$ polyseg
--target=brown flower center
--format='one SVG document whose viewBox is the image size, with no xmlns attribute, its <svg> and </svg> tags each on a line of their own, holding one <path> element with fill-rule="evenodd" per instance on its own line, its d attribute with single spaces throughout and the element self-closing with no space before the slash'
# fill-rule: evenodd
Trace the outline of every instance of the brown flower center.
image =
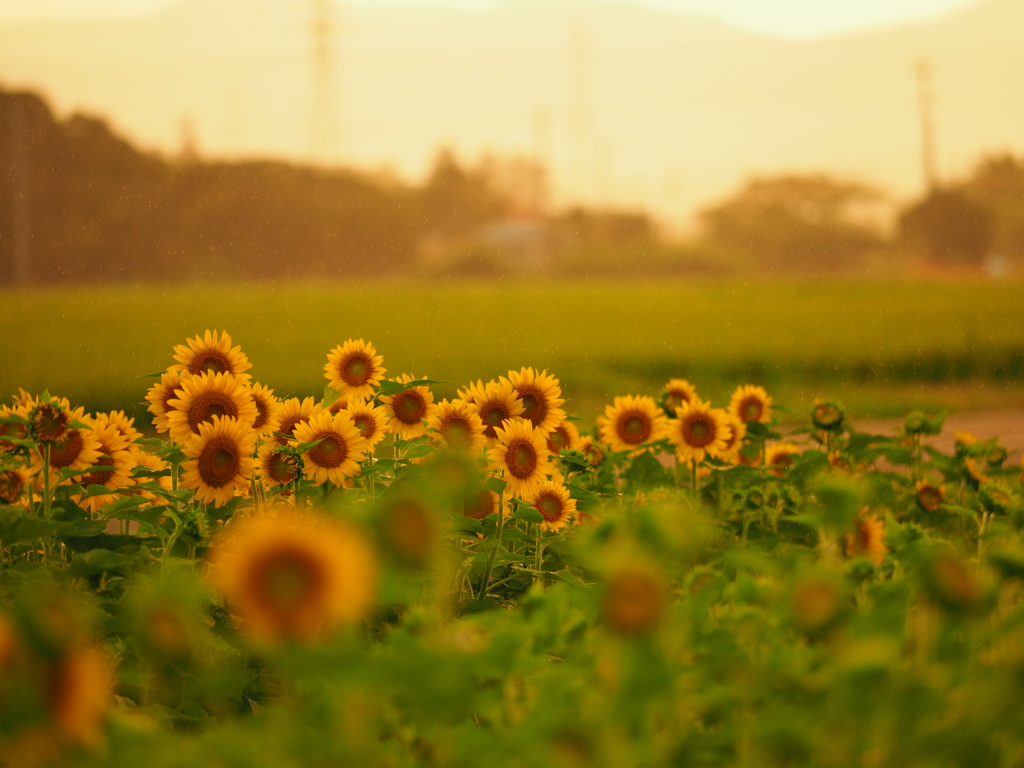
<svg viewBox="0 0 1024 768">
<path fill-rule="evenodd" d="M 326 576 L 323 565 L 306 550 L 293 544 L 286 543 L 279 545 L 254 562 L 251 581 L 254 598 L 265 608 L 280 614 L 277 618 L 286 624 L 293 615 L 321 597 L 325 586 Z M 280 627 L 286 630 L 292 627 Z"/>
<path fill-rule="evenodd" d="M 180 399 L 183 393 L 183 389 L 176 387 L 168 387 L 164 389 L 161 400 L 162 411 L 165 413 L 172 409 L 169 401 L 176 399 Z"/>
<path fill-rule="evenodd" d="M 541 391 L 529 385 L 518 388 L 517 392 L 523 403 L 524 407 L 523 417 L 528 420 L 536 427 L 541 425 L 547 417 L 549 410 L 548 400 Z"/>
<path fill-rule="evenodd" d="M 521 439 L 515 439 L 508 445 L 505 462 L 508 472 L 521 481 L 533 476 L 538 464 L 538 459 L 535 447 L 531 442 Z"/>
<path fill-rule="evenodd" d="M 233 400 L 223 392 L 215 391 L 203 391 L 198 394 L 190 406 L 188 412 L 188 421 L 193 434 L 198 434 L 200 424 L 212 421 L 212 416 L 223 416 L 238 417 L 238 409 Z"/>
<path fill-rule="evenodd" d="M 740 402 L 738 410 L 741 419 L 745 422 L 757 421 L 761 418 L 764 408 L 763 402 L 757 396 L 749 396 Z"/>
<path fill-rule="evenodd" d="M 239 445 L 226 436 L 216 436 L 208 441 L 204 447 L 198 459 L 198 471 L 201 479 L 208 486 L 215 488 L 223 487 L 234 480 L 238 472 L 240 464 L 240 456 Z"/>
<path fill-rule="evenodd" d="M 352 355 L 339 366 L 339 373 L 343 381 L 350 387 L 358 387 L 366 384 L 372 378 L 372 361 L 363 355 L 357 353 Z"/>
<path fill-rule="evenodd" d="M 284 417 L 277 431 L 279 434 L 286 434 L 290 436 L 294 436 L 294 431 L 299 424 L 308 421 L 308 417 L 299 415 Z M 275 437 L 276 441 L 281 445 L 288 445 L 288 439 L 281 437 Z"/>
<path fill-rule="evenodd" d="M 492 438 L 497 438 L 496 430 L 505 420 L 509 419 L 511 414 L 508 406 L 500 402 L 492 401 L 483 403 L 479 407 L 480 414 L 485 425 L 485 436 Z"/>
<path fill-rule="evenodd" d="M 332 431 L 324 431 L 314 435 L 313 440 L 323 440 L 308 452 L 310 460 L 319 467 L 330 469 L 339 467 L 346 459 L 348 452 L 348 447 L 341 435 Z"/>
<path fill-rule="evenodd" d="M 268 404 L 263 398 L 255 396 L 254 395 L 253 400 L 257 410 L 257 416 L 253 423 L 253 428 L 258 430 L 265 426 L 268 420 Z"/>
<path fill-rule="evenodd" d="M 113 477 L 115 473 L 115 469 L 112 457 L 108 455 L 101 455 L 95 465 L 97 470 L 85 476 L 80 480 L 80 484 L 84 487 L 91 485 L 107 485 Z"/>
<path fill-rule="evenodd" d="M 453 416 L 441 425 L 441 431 L 444 436 L 447 443 L 452 446 L 458 448 L 467 448 L 471 445 L 472 439 L 472 430 L 468 420 L 458 416 Z"/>
<path fill-rule="evenodd" d="M 550 451 L 557 454 L 570 447 L 571 440 L 567 430 L 562 426 L 558 426 L 548 437 L 548 446 Z"/>
<path fill-rule="evenodd" d="M 196 354 L 195 358 L 189 363 L 188 370 L 191 375 L 199 375 L 203 373 L 234 373 L 229 360 L 226 355 L 218 350 L 202 350 Z"/>
<path fill-rule="evenodd" d="M 395 396 L 392 405 L 395 416 L 402 423 L 408 425 L 419 424 L 426 413 L 427 407 L 425 399 L 422 394 L 414 390 L 409 390 Z"/>
<path fill-rule="evenodd" d="M 480 520 L 497 511 L 497 504 L 498 496 L 491 491 L 485 489 L 480 491 L 475 497 L 471 497 L 463 506 L 463 515 L 469 517 Z"/>
<path fill-rule="evenodd" d="M 363 438 L 369 440 L 376 432 L 376 426 L 375 421 L 366 415 L 359 415 L 352 421 L 356 427 L 360 432 Z"/>
<path fill-rule="evenodd" d="M 651 420 L 645 414 L 637 412 L 627 412 L 621 415 L 616 426 L 618 437 L 624 442 L 630 445 L 638 445 L 646 441 L 652 430 Z"/>
<path fill-rule="evenodd" d="M 671 390 L 666 393 L 665 402 L 666 407 L 673 412 L 684 404 L 690 402 L 687 392 L 676 390 Z"/>
<path fill-rule="evenodd" d="M 20 474 L 12 470 L 0 472 L 0 501 L 9 504 L 13 504 L 20 496 L 24 486 Z"/>
<path fill-rule="evenodd" d="M 687 445 L 696 448 L 702 448 L 713 442 L 716 436 L 715 426 L 709 417 L 703 415 L 689 416 L 682 424 L 682 436 Z"/>
<path fill-rule="evenodd" d="M 53 443 L 50 453 L 50 467 L 57 470 L 69 467 L 79 458 L 84 449 L 84 438 L 78 429 L 69 431 L 63 439 Z"/>
<path fill-rule="evenodd" d="M 543 493 L 534 505 L 547 522 L 553 522 L 561 519 L 563 508 L 563 502 L 557 495 L 550 493 Z"/>
</svg>

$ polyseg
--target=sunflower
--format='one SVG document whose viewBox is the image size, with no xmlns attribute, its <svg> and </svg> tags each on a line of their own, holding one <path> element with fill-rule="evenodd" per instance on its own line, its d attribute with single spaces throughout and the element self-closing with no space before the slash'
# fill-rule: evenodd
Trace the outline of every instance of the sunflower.
<svg viewBox="0 0 1024 768">
<path fill-rule="evenodd" d="M 274 440 L 261 445 L 258 453 L 256 470 L 264 486 L 271 488 L 286 486 L 293 482 L 298 474 L 298 461 Z"/>
<path fill-rule="evenodd" d="M 608 444 L 613 452 L 633 451 L 643 444 L 658 440 L 666 436 L 667 420 L 652 398 L 644 396 L 615 397 L 613 405 L 606 406 L 605 414 L 597 419 L 601 442 Z"/>
<path fill-rule="evenodd" d="M 436 408 L 433 403 L 433 395 L 427 386 L 418 386 L 390 396 L 383 396 L 379 399 L 389 407 L 389 430 L 406 441 L 426 434 L 427 430 L 424 420 L 429 419 Z M 404 374 L 390 381 L 405 383 L 417 380 L 413 375 Z"/>
<path fill-rule="evenodd" d="M 167 416 L 172 440 L 183 445 L 198 433 L 200 425 L 209 422 L 213 416 L 232 417 L 251 427 L 257 416 L 257 408 L 245 385 L 231 375 L 222 373 L 212 374 L 205 373 L 197 376 L 191 376 L 182 382 L 182 391 L 178 398 L 169 401 L 172 409 Z"/>
<path fill-rule="evenodd" d="M 349 339 L 344 344 L 333 349 L 328 356 L 328 361 L 324 368 L 330 388 L 351 399 L 370 400 L 375 396 L 375 389 L 379 387 L 386 369 L 382 367 L 383 357 L 378 355 L 373 345 L 361 339 L 357 340 Z"/>
<path fill-rule="evenodd" d="M 0 423 L 0 450 L 13 450 L 17 446 L 9 439 L 25 439 L 28 435 L 27 425 L 19 423 Z M 7 406 L 0 406 L 0 418 L 19 418 L 28 421 L 29 407 L 24 405 L 18 405 L 13 407 Z"/>
<path fill-rule="evenodd" d="M 546 531 L 557 531 L 567 526 L 576 514 L 576 501 L 570 497 L 568 489 L 560 483 L 548 480 L 541 483 L 535 492 L 530 495 L 527 500 L 543 518 L 539 528 Z"/>
<path fill-rule="evenodd" d="M 509 381 L 525 407 L 521 416 L 531 422 L 536 428 L 549 433 L 565 420 L 566 414 L 560 406 L 565 402 L 561 395 L 561 390 L 558 379 L 548 374 L 545 370 L 538 373 L 531 367 L 515 371 L 509 371 L 507 379 L 501 376 L 500 382 Z"/>
<path fill-rule="evenodd" d="M 677 419 L 672 421 L 669 427 L 669 439 L 676 447 L 676 456 L 679 461 L 701 463 L 704 459 L 706 454 L 721 459 L 731 438 L 731 431 L 727 423 L 727 414 L 721 409 L 712 409 L 709 404 L 696 399 L 676 409 Z"/>
<path fill-rule="evenodd" d="M 438 404 L 435 410 L 428 420 L 427 426 L 435 435 L 432 441 L 437 445 L 468 452 L 476 452 L 485 445 L 484 427 L 480 417 L 472 405 L 459 400 L 449 401 L 445 399 Z"/>
<path fill-rule="evenodd" d="M 746 424 L 732 414 L 727 411 L 722 411 L 725 425 L 729 431 L 729 435 L 727 440 L 718 457 L 722 461 L 732 464 L 738 464 L 740 460 L 740 451 L 743 446 L 743 441 L 746 435 Z"/>
<path fill-rule="evenodd" d="M 138 450 L 139 446 L 135 445 L 135 441 L 142 437 L 142 433 L 134 427 L 134 418 L 128 418 L 124 411 L 112 411 L 108 413 L 99 413 L 93 419 L 93 429 L 100 429 L 109 424 L 123 437 L 128 444 L 128 450 Z"/>
<path fill-rule="evenodd" d="M 481 489 L 478 493 L 463 501 L 461 512 L 465 516 L 480 520 L 498 512 L 501 497 L 496 492 L 486 489 Z M 508 501 L 506 500 L 503 506 L 503 515 L 507 516 L 510 512 Z"/>
<path fill-rule="evenodd" d="M 827 460 L 830 467 L 840 473 L 848 473 L 852 471 L 852 466 L 848 460 L 837 450 L 833 450 L 828 453 Z"/>
<path fill-rule="evenodd" d="M 888 550 L 884 542 L 885 534 L 885 526 L 883 521 L 876 516 L 867 514 L 866 509 L 861 511 L 854 523 L 853 531 L 845 533 L 845 550 L 847 555 L 851 557 L 864 557 L 872 561 L 876 566 L 881 565 Z"/>
<path fill-rule="evenodd" d="M 38 443 L 55 443 L 64 439 L 69 429 L 69 424 L 74 418 L 82 418 L 84 411 L 77 417 L 72 416 L 69 404 L 66 399 L 38 403 L 29 413 L 29 428 L 32 436 Z"/>
<path fill-rule="evenodd" d="M 546 445 L 545 433 L 534 428 L 530 422 L 520 418 L 515 418 L 504 423 L 503 427 L 496 430 L 498 445 L 488 451 L 488 457 L 494 470 L 502 472 L 510 494 L 526 500 L 536 491 L 546 476 L 553 471 Z"/>
<path fill-rule="evenodd" d="M 333 415 L 341 411 L 345 410 L 351 405 L 357 405 L 365 401 L 359 398 L 349 398 L 339 395 L 329 404 L 326 403 L 326 399 L 322 400 L 319 405 L 323 409 L 328 411 Z"/>
<path fill-rule="evenodd" d="M 580 443 L 580 436 L 578 430 L 572 422 L 564 421 L 548 433 L 547 440 L 548 449 L 553 455 L 558 455 L 564 450 L 578 450 Z"/>
<path fill-rule="evenodd" d="M 47 673 L 47 704 L 57 732 L 63 740 L 94 747 L 101 743 L 105 711 L 112 704 L 113 680 L 109 660 L 103 652 L 94 648 L 78 648 L 64 652 L 52 661 Z"/>
<path fill-rule="evenodd" d="M 643 565 L 619 566 L 608 576 L 602 606 L 602 618 L 609 628 L 621 635 L 632 637 L 644 636 L 657 628 L 669 602 L 669 594 L 663 579 L 651 569 Z"/>
<path fill-rule="evenodd" d="M 283 506 L 230 525 L 210 550 L 208 578 L 212 586 L 226 598 L 233 613 L 241 620 L 243 629 L 264 640 L 272 642 L 321 640 L 338 625 L 356 623 L 368 614 L 375 591 L 377 567 L 374 553 L 357 531 L 333 519 L 298 513 Z"/>
<path fill-rule="evenodd" d="M 171 368 L 194 376 L 205 374 L 223 374 L 247 381 L 252 377 L 244 372 L 252 367 L 240 346 L 231 347 L 231 338 L 226 331 L 220 335 L 216 330 L 211 333 L 207 328 L 205 335 L 186 340 L 187 345 L 176 345 L 174 358 L 179 364 Z"/>
<path fill-rule="evenodd" d="M 359 464 L 365 457 L 369 442 L 363 437 L 346 411 L 332 416 L 329 412 L 322 411 L 311 420 L 296 427 L 293 440 L 299 444 L 322 441 L 318 444 L 302 453 L 306 474 L 319 485 L 329 481 L 338 487 L 343 487 L 346 478 L 359 474 Z"/>
<path fill-rule="evenodd" d="M 154 415 L 153 424 L 158 433 L 168 432 L 170 428 L 168 419 L 168 415 L 173 409 L 169 401 L 179 398 L 183 393 L 182 381 L 183 377 L 181 371 L 173 368 L 161 375 L 160 381 L 149 389 L 145 399 L 150 403 L 147 410 Z M 188 378 L 187 372 L 184 377 Z"/>
<path fill-rule="evenodd" d="M 601 443 L 597 442 L 593 436 L 589 435 L 584 435 L 580 439 L 577 449 L 585 456 L 592 467 L 597 467 L 602 463 L 605 457 L 605 450 Z"/>
<path fill-rule="evenodd" d="M 727 410 L 744 422 L 753 422 L 770 423 L 772 416 L 772 399 L 762 387 L 751 385 L 740 386 L 733 394 Z"/>
<path fill-rule="evenodd" d="M 182 452 L 190 459 L 182 463 L 181 487 L 196 490 L 196 498 L 203 503 L 213 503 L 218 507 L 223 506 L 238 492 L 246 487 L 255 469 L 256 461 L 252 456 L 256 441 L 256 434 L 252 429 L 248 418 L 243 421 L 233 417 L 214 415 L 211 420 L 200 423 L 198 434 L 192 436 L 182 447 Z"/>
<path fill-rule="evenodd" d="M 792 443 L 778 443 L 767 448 L 765 456 L 765 464 L 774 475 L 781 477 L 793 462 L 792 456 L 800 454 L 800 448 Z"/>
<path fill-rule="evenodd" d="M 314 401 L 313 397 L 308 397 L 300 401 L 296 398 L 287 399 L 281 403 L 281 409 L 278 415 L 279 419 L 276 440 L 280 445 L 288 445 L 288 439 L 278 435 L 286 435 L 293 436 L 297 426 L 307 422 L 322 412 L 322 406 Z"/>
<path fill-rule="evenodd" d="M 811 415 L 812 422 L 817 429 L 827 432 L 841 432 L 844 424 L 844 414 L 839 405 L 833 402 L 824 402 L 817 399 Z"/>
<path fill-rule="evenodd" d="M 470 404 L 474 404 L 478 402 L 484 394 L 487 386 L 481 379 L 476 382 L 470 382 L 466 387 L 457 389 L 456 398 Z"/>
<path fill-rule="evenodd" d="M 493 446 L 498 442 L 497 431 L 506 420 L 515 418 L 522 415 L 525 407 L 522 401 L 517 397 L 516 392 L 510 381 L 491 381 L 481 389 L 473 393 L 473 404 L 477 411 L 484 426 L 484 434 L 487 439 L 488 445 Z"/>
<path fill-rule="evenodd" d="M 50 443 L 50 453 L 49 460 L 51 483 L 56 484 L 60 479 L 60 469 L 84 469 L 94 466 L 100 457 L 100 444 L 92 430 L 67 426 L 72 421 L 85 422 L 87 418 L 82 407 L 73 410 L 66 410 L 62 413 L 67 417 L 63 431 L 63 437 L 59 440 Z M 43 468 L 42 451 L 40 447 L 33 455 L 32 475 L 38 474 Z"/>
<path fill-rule="evenodd" d="M 368 453 L 373 454 L 376 446 L 384 439 L 389 429 L 389 423 L 388 408 L 384 406 L 374 406 L 372 402 L 356 402 L 349 405 L 343 412 L 346 412 L 368 444 L 367 449 Z"/>
<path fill-rule="evenodd" d="M 85 490 L 92 486 L 102 486 L 113 491 L 134 485 L 131 473 L 136 463 L 132 445 L 118 429 L 117 425 L 109 421 L 105 414 L 93 420 L 92 433 L 98 441 L 100 455 L 93 465 L 93 472 L 79 477 L 75 481 Z M 79 505 L 93 513 L 117 498 L 115 493 L 92 496 L 82 499 L 82 493 L 73 497 Z"/>
<path fill-rule="evenodd" d="M 29 474 L 23 469 L 19 468 L 14 468 L 0 471 L 0 503 L 7 505 L 13 505 L 19 500 L 25 488 L 28 484 L 30 480 Z"/>
<path fill-rule="evenodd" d="M 262 439 L 268 437 L 278 430 L 278 419 L 281 408 L 280 400 L 274 394 L 273 390 L 257 382 L 250 387 L 249 392 L 256 409 L 256 416 L 251 426 Z"/>
<path fill-rule="evenodd" d="M 139 449 L 134 455 L 136 466 L 158 471 L 171 468 L 169 463 L 155 455 Z M 167 491 L 172 491 L 172 481 L 170 475 L 157 478 L 140 477 L 133 480 L 137 486 L 151 482 L 156 482 Z M 156 502 L 159 498 L 150 490 L 134 490 L 132 495 L 138 495 Z"/>
<path fill-rule="evenodd" d="M 665 386 L 661 394 L 660 401 L 664 411 L 671 418 L 676 417 L 676 409 L 687 403 L 694 401 L 697 397 L 696 387 L 684 379 L 672 378 Z"/>
<path fill-rule="evenodd" d="M 918 505 L 926 512 L 933 513 L 937 511 L 944 499 L 944 491 L 942 487 L 934 485 L 925 480 L 921 480 L 916 483 L 916 497 Z"/>
</svg>

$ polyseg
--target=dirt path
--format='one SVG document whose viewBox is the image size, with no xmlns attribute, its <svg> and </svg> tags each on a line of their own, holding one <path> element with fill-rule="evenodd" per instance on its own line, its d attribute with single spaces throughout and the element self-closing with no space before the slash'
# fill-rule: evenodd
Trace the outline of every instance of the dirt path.
<svg viewBox="0 0 1024 768">
<path fill-rule="evenodd" d="M 927 439 L 927 443 L 947 452 L 952 452 L 955 432 L 959 430 L 964 430 L 983 440 L 993 437 L 1000 437 L 1000 443 L 1010 451 L 1011 461 L 1015 461 L 1024 450 L 1024 408 L 953 413 L 946 417 L 942 434 Z M 859 431 L 889 435 L 902 427 L 903 419 L 873 420 L 854 422 Z"/>
</svg>

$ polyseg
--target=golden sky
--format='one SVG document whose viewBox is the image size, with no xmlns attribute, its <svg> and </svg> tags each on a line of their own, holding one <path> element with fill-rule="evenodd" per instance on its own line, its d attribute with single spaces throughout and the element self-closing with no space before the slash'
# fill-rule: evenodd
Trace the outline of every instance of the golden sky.
<svg viewBox="0 0 1024 768">
<path fill-rule="evenodd" d="M 971 4 L 971 0 L 624 0 L 638 4 L 710 15 L 756 30 L 791 36 L 814 36 L 924 19 Z M 147 12 L 181 0 L 0 0 L 0 20 L 26 20 L 76 18 Z M 487 8 L 500 4 L 504 0 L 336 0 L 340 3 L 364 5 L 435 5 L 452 7 Z"/>
</svg>

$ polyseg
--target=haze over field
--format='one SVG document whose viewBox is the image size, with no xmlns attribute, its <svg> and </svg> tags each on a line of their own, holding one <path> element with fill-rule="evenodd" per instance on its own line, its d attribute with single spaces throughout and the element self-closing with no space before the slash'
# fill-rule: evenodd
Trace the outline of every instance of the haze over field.
<svg viewBox="0 0 1024 768">
<path fill-rule="evenodd" d="M 677 220 L 736 187 L 749 173 L 826 170 L 886 186 L 901 197 L 921 189 L 920 150 L 914 62 L 925 57 L 934 64 L 940 175 L 960 173 L 984 151 L 1024 151 L 1024 97 L 1016 74 L 1024 73 L 1024 3 L 1014 0 L 980 2 L 929 21 L 812 39 L 773 37 L 700 16 L 634 5 L 518 0 L 489 10 L 349 5 L 335 15 L 332 117 L 338 139 L 324 152 L 334 160 L 364 167 L 389 167 L 406 176 L 421 176 L 439 145 L 450 145 L 468 157 L 487 151 L 536 155 L 550 164 L 559 198 L 622 205 L 644 205 Z M 40 88 L 63 110 L 81 108 L 110 117 L 118 128 L 152 148 L 170 151 L 180 147 L 182 119 L 191 120 L 203 154 L 309 157 L 312 65 L 308 3 L 279 0 L 187 0 L 146 14 L 118 18 L 0 24 L 0 78 L 4 84 Z"/>
</svg>

